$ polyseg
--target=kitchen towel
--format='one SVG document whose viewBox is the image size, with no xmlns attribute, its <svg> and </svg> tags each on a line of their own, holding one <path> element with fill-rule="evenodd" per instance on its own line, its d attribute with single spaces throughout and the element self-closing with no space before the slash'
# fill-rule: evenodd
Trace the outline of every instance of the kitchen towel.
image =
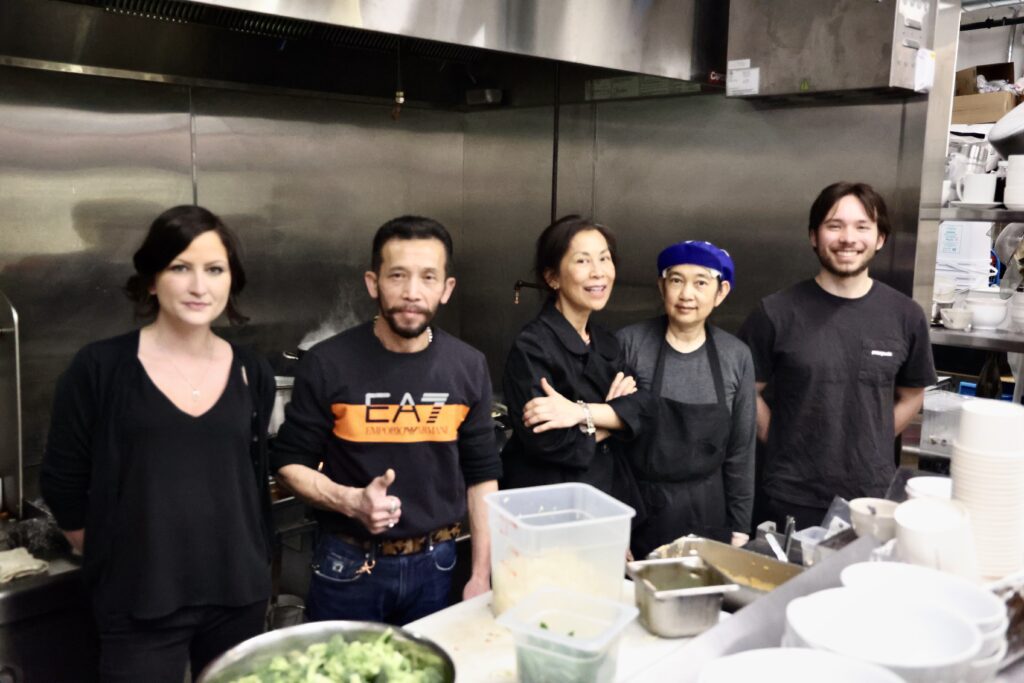
<svg viewBox="0 0 1024 683">
<path fill-rule="evenodd" d="M 19 547 L 11 550 L 0 552 L 0 584 L 6 583 L 16 578 L 45 572 L 49 566 L 46 561 L 36 558 L 24 548 Z"/>
</svg>

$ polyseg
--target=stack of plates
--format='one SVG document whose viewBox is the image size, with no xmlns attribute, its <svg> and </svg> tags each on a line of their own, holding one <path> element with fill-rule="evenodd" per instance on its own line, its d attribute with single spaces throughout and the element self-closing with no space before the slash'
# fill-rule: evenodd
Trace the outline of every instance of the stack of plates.
<svg viewBox="0 0 1024 683">
<path fill-rule="evenodd" d="M 932 602 L 961 616 L 978 629 L 982 636 L 982 646 L 978 656 L 972 663 L 971 681 L 987 681 L 998 669 L 1007 652 L 1007 631 L 1009 620 L 1005 603 L 992 592 L 973 582 L 937 570 L 896 562 L 865 562 L 848 566 L 841 572 L 841 580 L 844 586 L 870 591 L 884 595 L 895 595 L 914 600 Z"/>
<path fill-rule="evenodd" d="M 979 570 L 983 577 L 1000 578 L 1024 568 L 1024 437 L 1024 407 L 1003 401 L 976 400 L 965 403 L 961 411 L 960 428 L 952 449 L 951 473 L 953 482 L 953 498 L 963 503 L 970 515 Z"/>
<path fill-rule="evenodd" d="M 879 665 L 889 669 L 911 683 L 960 683 L 966 680 L 977 680 L 972 669 L 982 653 L 983 639 L 979 628 L 960 615 L 936 605 L 894 594 L 882 593 L 867 589 L 843 587 L 824 590 L 791 601 L 786 608 L 786 628 L 782 643 L 784 647 L 802 647 L 827 651 Z"/>
<path fill-rule="evenodd" d="M 832 653 L 807 649 L 787 648 L 767 648 L 747 651 L 713 660 L 701 669 L 698 683 L 732 683 L 763 680 L 784 680 L 788 683 L 871 683 L 903 683 L 903 679 L 892 672 L 882 667 Z"/>
</svg>

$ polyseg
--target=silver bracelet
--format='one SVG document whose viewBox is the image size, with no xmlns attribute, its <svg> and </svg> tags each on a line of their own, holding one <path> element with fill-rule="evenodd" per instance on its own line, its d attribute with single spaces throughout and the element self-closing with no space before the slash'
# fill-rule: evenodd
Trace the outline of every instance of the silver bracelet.
<svg viewBox="0 0 1024 683">
<path fill-rule="evenodd" d="M 581 400 L 577 400 L 577 404 L 582 408 L 585 418 L 585 425 L 581 424 L 579 428 L 584 434 L 593 435 L 596 433 L 596 429 L 591 411 L 587 403 Z"/>
</svg>

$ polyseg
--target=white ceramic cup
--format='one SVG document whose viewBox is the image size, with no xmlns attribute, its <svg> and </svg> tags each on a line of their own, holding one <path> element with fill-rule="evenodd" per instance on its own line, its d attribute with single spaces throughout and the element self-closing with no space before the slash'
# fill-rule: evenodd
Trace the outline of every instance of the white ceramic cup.
<svg viewBox="0 0 1024 683">
<path fill-rule="evenodd" d="M 957 501 L 928 498 L 916 498 L 899 505 L 894 514 L 896 525 L 897 553 L 901 560 L 909 563 L 932 568 L 973 579 L 977 578 L 978 572 L 974 541 L 967 509 L 963 504 Z"/>
<path fill-rule="evenodd" d="M 957 183 L 957 194 L 962 201 L 969 203 L 989 203 L 993 201 L 996 187 L 996 178 L 994 174 L 975 173 L 962 176 Z"/>
</svg>

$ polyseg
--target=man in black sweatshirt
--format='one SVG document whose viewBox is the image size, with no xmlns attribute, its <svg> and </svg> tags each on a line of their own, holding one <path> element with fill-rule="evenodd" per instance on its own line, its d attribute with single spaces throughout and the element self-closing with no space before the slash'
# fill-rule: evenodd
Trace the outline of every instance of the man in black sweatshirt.
<svg viewBox="0 0 1024 683">
<path fill-rule="evenodd" d="M 483 354 L 430 324 L 439 307 L 450 299 L 456 280 L 448 274 L 452 253 L 451 238 L 442 225 L 428 218 L 405 216 L 386 222 L 374 237 L 371 270 L 365 273 L 365 285 L 381 311 L 372 321 L 347 330 L 312 347 L 297 368 L 292 397 L 271 456 L 280 481 L 317 508 L 320 526 L 306 611 L 311 620 L 343 619 L 405 624 L 446 606 L 455 559 L 454 540 L 468 509 L 472 538 L 472 573 L 463 593 L 465 599 L 490 590 L 490 544 L 484 495 L 495 490 L 501 472 L 491 419 L 491 383 Z"/>
</svg>

